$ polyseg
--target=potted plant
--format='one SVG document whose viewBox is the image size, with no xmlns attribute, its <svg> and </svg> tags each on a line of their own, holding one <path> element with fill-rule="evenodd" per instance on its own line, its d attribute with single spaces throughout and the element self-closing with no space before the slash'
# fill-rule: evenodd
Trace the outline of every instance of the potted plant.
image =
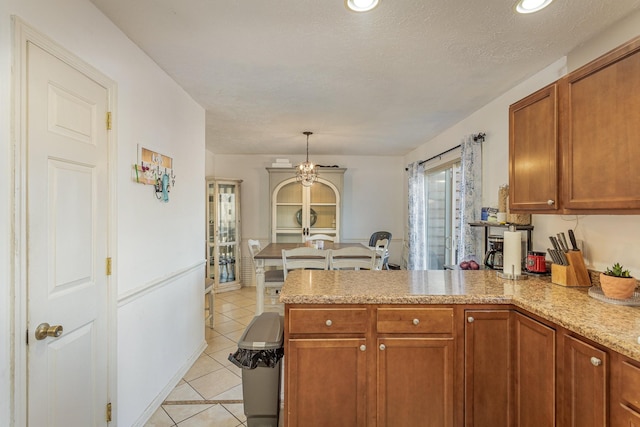
<svg viewBox="0 0 640 427">
<path fill-rule="evenodd" d="M 634 293 L 637 283 L 636 279 L 630 275 L 629 270 L 625 270 L 619 263 L 615 263 L 611 268 L 607 268 L 605 272 L 600 274 L 600 283 L 603 293 L 608 297 L 618 299 L 626 299 L 631 297 Z"/>
</svg>

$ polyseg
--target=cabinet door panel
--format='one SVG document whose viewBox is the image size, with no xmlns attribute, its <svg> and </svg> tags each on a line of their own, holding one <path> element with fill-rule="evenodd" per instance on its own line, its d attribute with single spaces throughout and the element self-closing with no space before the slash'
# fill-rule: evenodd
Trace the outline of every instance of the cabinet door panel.
<svg viewBox="0 0 640 427">
<path fill-rule="evenodd" d="M 564 388 L 563 393 L 566 418 L 565 425 L 573 427 L 603 427 L 607 425 L 607 415 L 606 410 L 608 385 L 607 380 L 608 358 L 606 353 L 582 341 L 565 334 L 564 341 L 564 355 L 563 368 Z"/>
<path fill-rule="evenodd" d="M 516 414 L 515 421 L 517 427 L 548 427 L 555 426 L 555 357 L 555 330 L 516 312 L 514 319 L 515 337 L 515 348 L 514 352 L 515 360 L 515 398 Z"/>
<path fill-rule="evenodd" d="M 449 339 L 401 338 L 378 339 L 378 422 L 377 427 L 413 427 L 417 425 L 425 427 L 448 427 L 453 425 L 453 393 L 454 341 Z"/>
<path fill-rule="evenodd" d="M 511 381 L 511 310 L 474 311 L 469 309 L 466 313 L 465 334 L 465 426 L 470 427 L 509 427 L 513 416 Z"/>
<path fill-rule="evenodd" d="M 637 136 L 640 132 L 640 39 L 610 53 L 567 76 L 561 87 L 563 129 L 562 133 L 564 182 L 563 195 L 564 206 L 569 209 L 595 210 L 640 209 L 640 174 L 635 173 L 640 152 Z"/>
<path fill-rule="evenodd" d="M 287 418 L 289 427 L 322 426 L 342 426 L 346 427 L 365 426 L 366 406 L 366 352 L 360 348 L 366 343 L 363 339 L 289 340 L 285 364 L 287 371 Z"/>
<path fill-rule="evenodd" d="M 553 212 L 559 208 L 558 192 L 558 160 L 559 156 L 558 143 L 557 84 L 552 84 L 516 103 L 510 107 L 509 170 L 509 202 L 511 211 L 538 212 Z"/>
</svg>

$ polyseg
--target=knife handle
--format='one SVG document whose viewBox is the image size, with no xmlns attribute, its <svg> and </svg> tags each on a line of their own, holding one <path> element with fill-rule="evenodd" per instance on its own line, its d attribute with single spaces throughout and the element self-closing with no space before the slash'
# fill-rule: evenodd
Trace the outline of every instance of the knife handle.
<svg viewBox="0 0 640 427">
<path fill-rule="evenodd" d="M 576 251 L 579 250 L 577 244 L 577 243 L 574 232 L 572 229 L 569 229 L 568 232 L 569 236 L 572 246 L 572 250 Z"/>
<path fill-rule="evenodd" d="M 562 232 L 559 234 L 563 247 L 564 251 L 568 253 L 569 249 L 565 234 L 566 233 Z"/>
</svg>

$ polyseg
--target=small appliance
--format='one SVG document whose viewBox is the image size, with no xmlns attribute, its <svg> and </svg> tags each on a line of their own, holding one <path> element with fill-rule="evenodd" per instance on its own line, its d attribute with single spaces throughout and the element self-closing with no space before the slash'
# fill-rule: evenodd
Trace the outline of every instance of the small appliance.
<svg viewBox="0 0 640 427">
<path fill-rule="evenodd" d="M 504 240 L 503 236 L 494 236 L 488 236 L 488 245 L 489 247 L 485 255 L 484 260 L 484 265 L 492 269 L 501 270 L 503 267 L 503 248 Z"/>
<path fill-rule="evenodd" d="M 534 273 L 547 273 L 546 265 L 546 261 L 545 259 L 546 255 L 544 252 L 530 251 L 527 254 L 526 263 L 526 267 L 527 271 Z"/>
</svg>

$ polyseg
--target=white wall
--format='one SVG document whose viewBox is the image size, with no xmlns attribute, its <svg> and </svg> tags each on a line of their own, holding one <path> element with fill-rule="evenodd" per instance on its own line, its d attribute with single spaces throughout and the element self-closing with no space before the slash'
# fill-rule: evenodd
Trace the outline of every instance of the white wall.
<svg viewBox="0 0 640 427">
<path fill-rule="evenodd" d="M 368 242 L 370 235 L 375 231 L 386 230 L 393 234 L 390 262 L 399 264 L 404 227 L 403 206 L 403 184 L 405 164 L 402 157 L 360 156 L 312 156 L 311 160 L 316 164 L 329 165 L 337 165 L 345 168 L 342 216 L 342 231 L 341 242 Z M 238 178 L 243 180 L 241 200 L 243 241 L 249 238 L 270 242 L 270 212 L 269 177 L 266 167 L 270 167 L 277 157 L 282 159 L 283 155 L 212 155 L 208 162 L 213 161 L 213 165 L 208 163 L 207 170 L 215 171 L 215 176 L 227 178 Z M 288 156 L 293 165 L 305 161 L 302 156 Z"/>
<path fill-rule="evenodd" d="M 0 133 L 0 169 L 3 175 L 0 187 L 0 200 L 8 200 L 13 188 L 10 159 L 11 141 L 9 129 L 12 46 L 10 16 L 16 15 L 115 81 L 117 85 L 117 104 L 115 115 L 117 214 L 113 221 L 119 231 L 110 253 L 114 256 L 118 303 L 117 318 L 117 399 L 114 403 L 119 426 L 130 426 L 142 421 L 154 400 L 161 399 L 175 376 L 180 376 L 204 345 L 203 315 L 204 241 L 203 185 L 205 173 L 204 154 L 204 110 L 87 0 L 60 0 L 53 2 L 34 0 L 8 0 L 0 4 Z M 173 157 L 176 182 L 168 204 L 157 202 L 152 187 L 131 182 L 131 165 L 137 161 L 137 143 Z M 13 305 L 8 293 L 12 286 L 1 286 L 0 294 L 0 425 L 10 426 L 10 353 L 9 318 Z M 0 282 L 13 284 L 9 274 L 11 208 L 3 202 L 0 211 L 0 233 L 3 237 L 0 252 Z"/>
<path fill-rule="evenodd" d="M 483 206 L 497 206 L 498 186 L 508 183 L 508 109 L 509 105 L 566 74 L 570 63 L 572 70 L 594 59 L 611 49 L 635 37 L 640 35 L 640 12 L 636 12 L 570 53 L 567 58 L 561 58 L 546 68 L 512 89 L 487 105 L 412 152 L 407 157 L 407 162 L 428 158 L 458 144 L 463 135 L 484 131 L 488 136 L 483 146 Z M 584 241 L 586 257 L 590 268 L 601 271 L 614 262 L 621 262 L 636 277 L 640 276 L 640 238 L 640 217 L 636 215 L 590 215 L 586 216 L 534 215 L 532 221 L 535 228 L 533 232 L 534 249 L 545 251 L 549 245 L 548 236 L 571 228 L 575 229 L 577 239 Z"/>
</svg>

